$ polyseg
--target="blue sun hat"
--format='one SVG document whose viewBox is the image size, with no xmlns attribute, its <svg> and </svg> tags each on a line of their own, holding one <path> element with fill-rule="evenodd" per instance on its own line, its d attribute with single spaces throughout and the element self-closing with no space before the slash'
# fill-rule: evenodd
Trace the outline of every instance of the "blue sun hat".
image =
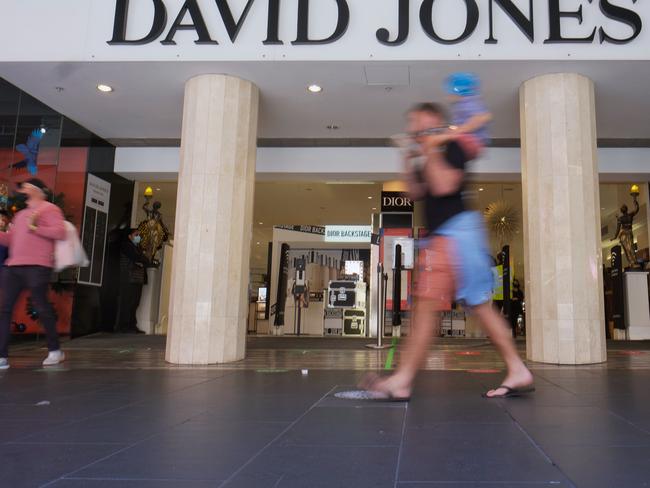
<svg viewBox="0 0 650 488">
<path fill-rule="evenodd" d="M 447 77 L 445 84 L 446 91 L 450 94 L 465 97 L 477 95 L 479 92 L 480 80 L 475 74 L 467 72 L 456 72 Z"/>
</svg>

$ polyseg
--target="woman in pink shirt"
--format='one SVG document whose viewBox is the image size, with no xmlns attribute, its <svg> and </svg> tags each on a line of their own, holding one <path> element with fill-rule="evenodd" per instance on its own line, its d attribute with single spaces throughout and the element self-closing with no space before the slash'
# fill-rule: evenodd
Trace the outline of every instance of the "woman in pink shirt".
<svg viewBox="0 0 650 488">
<path fill-rule="evenodd" d="M 0 232 L 0 244 L 9 248 L 9 255 L 1 279 L 2 294 L 0 300 L 0 369 L 8 369 L 8 346 L 10 335 L 10 325 L 14 306 L 24 288 L 31 291 L 32 301 L 46 332 L 49 354 L 43 362 L 44 366 L 56 365 L 64 360 L 64 354 L 60 349 L 56 327 L 56 319 L 54 311 L 47 297 L 52 269 L 54 265 L 53 257 L 55 240 L 63 240 L 66 236 L 63 214 L 59 207 L 46 201 L 48 189 L 40 179 L 32 178 L 20 184 L 18 191 L 27 197 L 27 208 L 16 213 L 11 228 L 6 232 Z"/>
</svg>

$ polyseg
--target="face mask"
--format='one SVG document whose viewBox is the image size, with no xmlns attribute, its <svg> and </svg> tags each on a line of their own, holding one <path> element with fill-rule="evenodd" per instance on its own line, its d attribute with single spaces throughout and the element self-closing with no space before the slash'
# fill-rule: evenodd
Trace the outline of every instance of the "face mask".
<svg viewBox="0 0 650 488">
<path fill-rule="evenodd" d="M 132 237 L 132 242 L 137 245 L 140 244 L 141 240 L 141 236 L 139 235 Z"/>
</svg>

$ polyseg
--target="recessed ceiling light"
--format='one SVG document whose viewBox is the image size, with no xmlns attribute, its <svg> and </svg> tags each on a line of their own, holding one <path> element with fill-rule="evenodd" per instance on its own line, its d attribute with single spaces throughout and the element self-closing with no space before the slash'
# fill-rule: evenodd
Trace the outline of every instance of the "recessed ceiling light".
<svg viewBox="0 0 650 488">
<path fill-rule="evenodd" d="M 161 188 L 156 188 L 156 191 L 161 191 Z"/>
<path fill-rule="evenodd" d="M 260 242 L 256 242 L 256 245 L 260 245 Z"/>
<path fill-rule="evenodd" d="M 324 90 L 323 89 L 320 85 L 314 84 L 310 84 L 307 89 L 310 93 L 315 93 L 313 94 L 320 93 Z"/>
<path fill-rule="evenodd" d="M 113 92 L 113 88 L 111 86 L 104 84 L 98 84 L 96 89 L 102 92 L 107 93 Z"/>
<path fill-rule="evenodd" d="M 483 189 L 482 187 L 477 190 L 480 192 L 484 191 L 484 187 Z"/>
<path fill-rule="evenodd" d="M 377 210 L 377 208 L 375 207 L 373 207 L 372 210 Z"/>
<path fill-rule="evenodd" d="M 263 222 L 259 222 L 259 225 L 263 225 Z"/>
<path fill-rule="evenodd" d="M 371 196 L 366 197 L 370 200 L 374 197 Z"/>
</svg>

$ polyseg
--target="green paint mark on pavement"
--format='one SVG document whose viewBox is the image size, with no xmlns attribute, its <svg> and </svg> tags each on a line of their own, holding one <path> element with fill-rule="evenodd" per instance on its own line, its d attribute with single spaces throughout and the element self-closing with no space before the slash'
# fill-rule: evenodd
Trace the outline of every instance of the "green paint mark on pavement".
<svg viewBox="0 0 650 488">
<path fill-rule="evenodd" d="M 395 351 L 398 341 L 398 337 L 393 337 L 392 342 L 391 348 L 389 350 L 385 364 L 384 370 L 388 370 L 392 369 L 393 365 L 394 355 Z"/>
</svg>

